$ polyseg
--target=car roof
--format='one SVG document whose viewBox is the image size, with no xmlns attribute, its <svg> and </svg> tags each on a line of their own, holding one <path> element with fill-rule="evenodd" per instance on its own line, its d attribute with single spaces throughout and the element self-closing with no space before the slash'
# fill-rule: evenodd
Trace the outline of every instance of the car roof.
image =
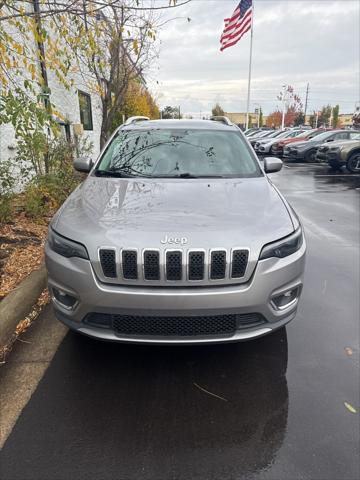
<svg viewBox="0 0 360 480">
<path fill-rule="evenodd" d="M 234 124 L 228 125 L 220 121 L 207 120 L 173 119 L 166 119 L 162 120 L 152 120 L 138 121 L 125 126 L 120 127 L 121 130 L 132 130 L 165 129 L 177 129 L 214 130 L 233 131 L 240 132 L 239 128 Z"/>
</svg>

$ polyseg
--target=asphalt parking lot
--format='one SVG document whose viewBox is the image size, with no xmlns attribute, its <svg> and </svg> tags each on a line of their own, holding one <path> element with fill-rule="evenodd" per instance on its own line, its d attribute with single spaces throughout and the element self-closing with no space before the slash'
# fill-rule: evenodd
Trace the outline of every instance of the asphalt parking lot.
<svg viewBox="0 0 360 480">
<path fill-rule="evenodd" d="M 354 480 L 359 478 L 358 452 L 359 448 L 359 217 L 360 175 L 330 174 L 324 166 L 292 164 L 271 177 L 302 218 L 308 242 L 308 252 L 304 291 L 297 317 L 287 328 L 267 337 L 244 343 L 217 346 L 165 347 L 128 346 L 98 342 L 69 333 L 60 341 L 60 335 L 46 334 L 58 328 L 50 309 L 46 309 L 33 328 L 17 344 L 7 364 L 0 369 L 0 378 L 6 391 L 20 392 L 20 377 L 12 373 L 22 367 L 29 384 L 34 383 L 34 390 L 3 447 L 0 471 L 2 480 L 51 479 L 122 479 L 126 480 L 211 479 L 315 479 Z M 35 366 L 45 358 L 28 353 L 46 338 L 46 348 L 47 368 L 38 386 L 35 381 Z M 345 404 L 355 407 L 358 413 L 352 413 Z"/>
</svg>

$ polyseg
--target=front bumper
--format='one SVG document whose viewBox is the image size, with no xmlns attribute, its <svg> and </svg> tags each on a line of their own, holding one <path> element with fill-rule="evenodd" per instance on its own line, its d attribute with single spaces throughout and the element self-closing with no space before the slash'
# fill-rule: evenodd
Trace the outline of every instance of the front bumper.
<svg viewBox="0 0 360 480">
<path fill-rule="evenodd" d="M 301 151 L 289 149 L 285 148 L 284 150 L 283 157 L 289 161 L 303 161 L 305 158 L 305 151 Z"/>
<path fill-rule="evenodd" d="M 247 284 L 210 287 L 150 287 L 111 285 L 102 283 L 97 279 L 89 261 L 78 258 L 65 258 L 52 251 L 47 244 L 45 251 L 49 287 L 51 294 L 57 288 L 77 299 L 74 309 L 67 309 L 52 295 L 55 312 L 58 318 L 70 328 L 84 334 L 101 339 L 124 342 L 145 343 L 214 343 L 239 341 L 261 336 L 280 328 L 295 317 L 302 286 L 306 247 L 305 239 L 301 249 L 295 253 L 282 259 L 274 258 L 259 261 L 252 277 Z M 112 329 L 100 328 L 86 324 L 83 319 L 90 313 L 99 313 L 115 315 L 150 316 L 173 316 L 186 317 L 237 314 L 261 314 L 266 321 L 260 326 L 238 329 L 230 335 L 224 336 L 167 337 L 161 336 L 121 336 Z M 272 301 L 273 297 L 297 288 L 298 292 L 296 299 L 283 309 L 276 309 Z"/>
</svg>

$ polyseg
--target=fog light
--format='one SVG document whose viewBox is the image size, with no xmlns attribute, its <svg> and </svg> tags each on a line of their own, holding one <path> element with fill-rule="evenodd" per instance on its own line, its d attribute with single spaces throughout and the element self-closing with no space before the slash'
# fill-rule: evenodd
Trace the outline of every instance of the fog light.
<svg viewBox="0 0 360 480">
<path fill-rule="evenodd" d="M 297 288 L 291 289 L 279 295 L 274 296 L 272 299 L 272 303 L 275 309 L 281 310 L 287 308 L 292 304 L 295 303 L 299 295 L 299 287 L 295 287 Z"/>
<path fill-rule="evenodd" d="M 76 298 L 61 290 L 53 287 L 52 289 L 53 295 L 53 296 L 57 302 L 67 309 L 72 309 L 74 308 L 76 303 L 77 303 L 77 299 Z"/>
</svg>

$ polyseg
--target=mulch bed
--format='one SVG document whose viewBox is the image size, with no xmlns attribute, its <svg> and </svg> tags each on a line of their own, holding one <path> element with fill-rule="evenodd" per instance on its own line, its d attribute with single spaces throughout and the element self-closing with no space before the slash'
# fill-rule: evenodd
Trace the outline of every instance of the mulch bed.
<svg viewBox="0 0 360 480">
<path fill-rule="evenodd" d="M 42 219 L 38 222 L 26 217 L 24 213 L 19 213 L 14 217 L 12 221 L 0 226 L 0 301 L 24 279 L 29 274 L 40 266 L 43 261 L 44 251 L 44 245 L 46 237 L 49 219 Z"/>
</svg>

